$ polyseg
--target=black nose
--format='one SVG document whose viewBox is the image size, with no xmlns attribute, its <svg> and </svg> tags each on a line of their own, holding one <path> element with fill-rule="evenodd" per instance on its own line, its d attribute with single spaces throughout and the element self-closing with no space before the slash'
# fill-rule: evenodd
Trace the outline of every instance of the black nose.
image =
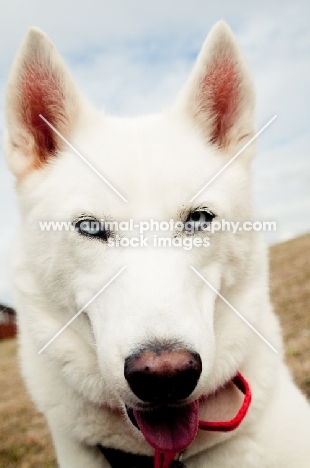
<svg viewBox="0 0 310 468">
<path fill-rule="evenodd" d="M 141 400 L 146 402 L 163 404 L 176 402 L 187 398 L 195 388 L 199 379 L 202 369 L 201 359 L 199 355 L 184 348 L 180 349 L 158 349 L 157 347 L 156 351 L 145 349 L 139 353 L 128 357 L 125 361 L 125 366 L 124 375 L 133 393 Z"/>
</svg>

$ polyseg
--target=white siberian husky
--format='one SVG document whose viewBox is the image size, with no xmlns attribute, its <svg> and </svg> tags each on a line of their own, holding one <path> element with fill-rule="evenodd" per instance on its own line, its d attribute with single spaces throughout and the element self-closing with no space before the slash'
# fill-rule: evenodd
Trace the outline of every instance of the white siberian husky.
<svg viewBox="0 0 310 468">
<path fill-rule="evenodd" d="M 7 94 L 7 129 L 5 148 L 8 164 L 16 178 L 22 221 L 14 251 L 13 272 L 16 292 L 22 372 L 33 400 L 46 417 L 53 437 L 59 466 L 63 468 L 151 467 L 228 468 L 310 468 L 310 410 L 307 401 L 294 384 L 284 363 L 280 328 L 269 302 L 267 256 L 259 234 L 254 231 L 221 231 L 210 234 L 210 247 L 196 245 L 190 251 L 178 248 L 110 248 L 108 242 L 122 232 L 101 227 L 96 230 L 88 229 L 91 221 L 173 220 L 195 224 L 194 232 L 169 230 L 164 234 L 179 239 L 204 239 L 209 234 L 200 229 L 201 224 L 224 219 L 241 223 L 255 218 L 251 198 L 250 164 L 256 150 L 252 144 L 193 201 L 189 201 L 255 134 L 253 84 L 244 58 L 229 27 L 220 21 L 210 32 L 188 81 L 174 105 L 163 114 L 131 119 L 118 119 L 101 115 L 81 95 L 59 55 L 46 35 L 35 28 L 29 31 L 20 49 L 10 75 Z M 123 200 L 81 160 L 40 115 L 56 128 L 129 202 Z M 40 349 L 103 288 L 124 265 L 128 267 L 39 355 Z M 42 232 L 38 223 L 43 221 L 70 220 L 76 229 Z M 278 350 L 277 355 L 229 308 L 216 291 L 232 305 Z M 194 267 L 210 285 L 197 276 L 190 266 Z"/>
</svg>

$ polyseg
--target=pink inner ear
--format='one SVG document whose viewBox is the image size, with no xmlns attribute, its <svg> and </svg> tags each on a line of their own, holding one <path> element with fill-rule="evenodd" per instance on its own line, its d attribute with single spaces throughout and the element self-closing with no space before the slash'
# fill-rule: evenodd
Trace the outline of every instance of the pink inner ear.
<svg viewBox="0 0 310 468">
<path fill-rule="evenodd" d="M 26 66 L 21 81 L 21 114 L 23 125 L 25 125 L 28 131 L 33 135 L 35 143 L 35 166 L 40 167 L 52 155 L 56 153 L 56 136 L 52 129 L 40 118 L 39 114 L 41 114 L 53 125 L 57 128 L 59 127 L 59 122 L 63 122 L 64 118 L 63 112 L 64 102 L 64 98 L 58 78 L 49 70 L 39 63 L 33 63 Z"/>
<path fill-rule="evenodd" d="M 210 141 L 221 146 L 225 145 L 229 130 L 233 125 L 238 113 L 240 102 L 240 77 L 238 76 L 236 64 L 232 61 L 230 57 L 221 55 L 222 56 L 214 60 L 203 80 L 202 85 L 202 109 L 207 112 L 213 121 L 212 131 L 211 132 Z"/>
</svg>

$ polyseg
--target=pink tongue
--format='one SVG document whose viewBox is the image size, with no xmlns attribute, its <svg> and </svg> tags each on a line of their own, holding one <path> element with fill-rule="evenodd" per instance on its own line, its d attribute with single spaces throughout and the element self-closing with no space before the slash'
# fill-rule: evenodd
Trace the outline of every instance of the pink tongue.
<svg viewBox="0 0 310 468">
<path fill-rule="evenodd" d="M 145 411 L 133 410 L 136 421 L 146 441 L 154 448 L 164 453 L 170 452 L 177 453 L 185 449 L 194 439 L 197 433 L 198 427 L 198 414 L 199 404 L 197 400 L 189 405 L 178 408 L 165 408 L 153 411 Z"/>
</svg>

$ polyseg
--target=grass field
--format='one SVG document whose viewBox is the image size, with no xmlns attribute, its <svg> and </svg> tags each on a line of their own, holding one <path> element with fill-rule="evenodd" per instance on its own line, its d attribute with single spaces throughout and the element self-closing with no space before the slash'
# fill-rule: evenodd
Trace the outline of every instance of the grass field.
<svg viewBox="0 0 310 468">
<path fill-rule="evenodd" d="M 310 399 L 310 313 L 309 309 L 310 301 L 310 235 L 307 235 L 272 247 L 270 252 L 271 274 L 271 293 L 276 312 L 281 318 L 286 346 L 286 356 L 297 383 Z M 0 343 L 0 419 L 1 423 L 0 438 L 0 468 L 56 468 L 56 464 L 51 441 L 46 425 L 42 416 L 36 412 L 26 393 L 18 371 L 15 340 L 5 340 Z"/>
<path fill-rule="evenodd" d="M 49 433 L 42 415 L 35 410 L 26 393 L 21 379 L 19 375 L 16 354 L 16 340 L 11 340 L 0 341 L 0 419 L 1 423 L 0 438 L 0 468 L 56 468 L 52 444 Z"/>
<path fill-rule="evenodd" d="M 273 246 L 270 253 L 270 271 L 271 295 L 275 310 L 281 320 L 286 348 L 286 359 L 293 373 L 295 380 L 310 400 L 310 234 Z"/>
</svg>

